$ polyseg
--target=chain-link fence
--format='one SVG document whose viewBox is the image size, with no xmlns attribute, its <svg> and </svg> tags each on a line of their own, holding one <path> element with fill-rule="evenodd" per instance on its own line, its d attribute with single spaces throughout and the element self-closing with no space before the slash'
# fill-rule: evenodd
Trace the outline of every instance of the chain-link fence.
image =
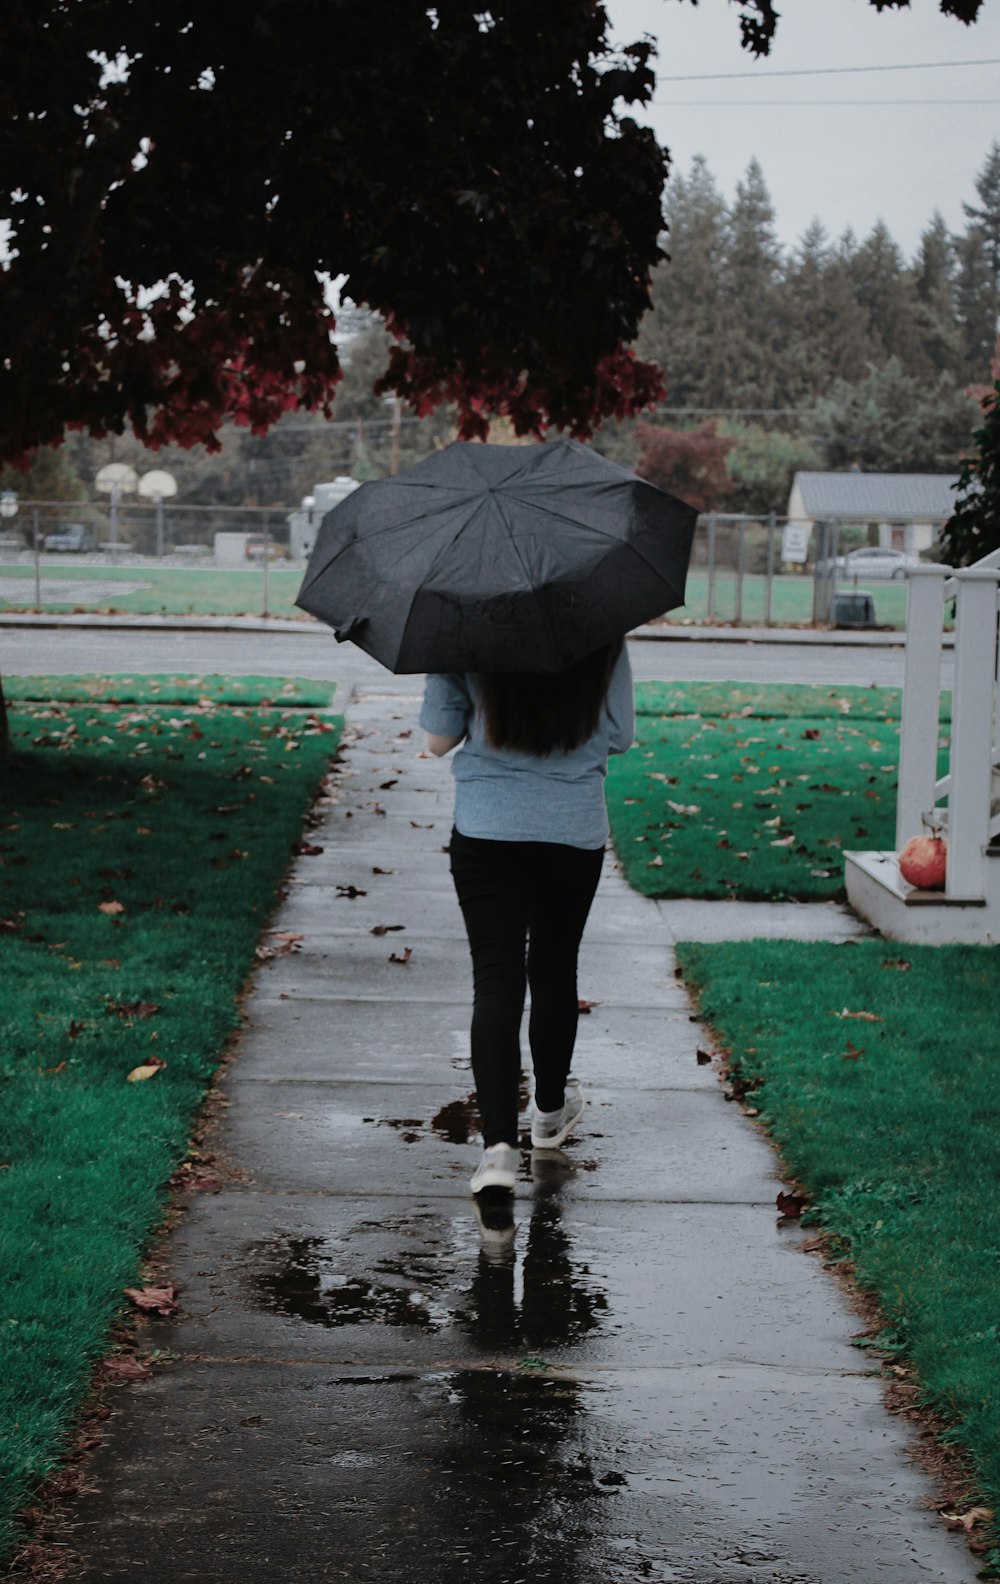
<svg viewBox="0 0 1000 1584">
<path fill-rule="evenodd" d="M 0 517 L 0 607 L 11 609 L 73 609 L 171 613 L 300 615 L 293 604 L 321 508 L 186 506 L 169 500 L 157 503 L 117 502 L 83 503 L 19 501 L 15 513 Z M 712 513 L 698 518 L 684 606 L 663 618 L 672 623 L 771 627 L 809 624 L 903 627 L 906 607 L 905 566 L 913 557 L 867 544 L 872 532 L 864 525 L 794 523 L 783 517 Z"/>
</svg>

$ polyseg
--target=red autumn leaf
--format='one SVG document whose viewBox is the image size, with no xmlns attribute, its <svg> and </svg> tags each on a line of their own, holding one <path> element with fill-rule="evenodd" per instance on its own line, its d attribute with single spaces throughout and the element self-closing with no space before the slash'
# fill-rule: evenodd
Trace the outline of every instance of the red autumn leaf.
<svg viewBox="0 0 1000 1584">
<path fill-rule="evenodd" d="M 593 1007 L 602 1004 L 600 1001 L 582 998 L 578 998 L 578 1011 L 582 1014 L 589 1014 Z"/>
<path fill-rule="evenodd" d="M 400 956 L 395 953 L 390 954 L 389 960 L 390 962 L 404 965 L 408 964 L 412 956 L 412 948 L 406 946 Z"/>
<path fill-rule="evenodd" d="M 165 1317 L 175 1312 L 177 1307 L 176 1296 L 176 1289 L 171 1283 L 162 1285 L 148 1285 L 142 1288 L 130 1288 L 124 1289 L 125 1296 L 129 1298 L 135 1307 L 146 1313 L 155 1313 Z"/>
<path fill-rule="evenodd" d="M 800 1193 L 780 1191 L 776 1197 L 776 1205 L 781 1215 L 792 1219 L 799 1218 L 808 1203 L 806 1196 Z"/>
<path fill-rule="evenodd" d="M 806 728 L 802 734 L 803 738 L 813 740 L 819 739 L 821 735 L 820 729 L 816 728 Z"/>
<path fill-rule="evenodd" d="M 858 1060 L 864 1052 L 864 1048 L 858 1048 L 852 1042 L 848 1041 L 846 1048 L 842 1054 L 842 1059 L 854 1061 Z"/>
</svg>

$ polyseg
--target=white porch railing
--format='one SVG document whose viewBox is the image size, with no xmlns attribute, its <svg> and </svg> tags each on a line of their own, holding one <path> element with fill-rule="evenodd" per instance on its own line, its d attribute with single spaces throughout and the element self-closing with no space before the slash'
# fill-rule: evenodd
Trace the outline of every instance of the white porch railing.
<svg viewBox="0 0 1000 1584">
<path fill-rule="evenodd" d="M 1000 592 L 1000 551 L 995 551 L 970 568 L 953 571 L 945 566 L 923 565 L 910 569 L 897 805 L 896 850 L 926 828 L 946 827 L 949 850 L 945 896 L 950 901 L 978 901 L 986 896 L 987 847 L 1000 833 L 1000 711 L 998 707 L 998 596 Z M 945 603 L 956 599 L 954 668 L 948 774 L 937 777 L 940 726 L 941 670 Z"/>
</svg>

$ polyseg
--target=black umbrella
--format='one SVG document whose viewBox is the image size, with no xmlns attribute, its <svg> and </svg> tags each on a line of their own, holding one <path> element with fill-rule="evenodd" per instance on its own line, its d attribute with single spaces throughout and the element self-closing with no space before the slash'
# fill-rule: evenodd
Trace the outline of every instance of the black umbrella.
<svg viewBox="0 0 1000 1584">
<path fill-rule="evenodd" d="M 324 517 L 296 603 L 397 673 L 436 671 L 558 671 L 643 622 L 683 603 L 685 579 L 697 511 L 577 442 L 562 440 L 550 444 L 503 446 L 459 441 L 394 477 L 362 485 Z"/>
</svg>

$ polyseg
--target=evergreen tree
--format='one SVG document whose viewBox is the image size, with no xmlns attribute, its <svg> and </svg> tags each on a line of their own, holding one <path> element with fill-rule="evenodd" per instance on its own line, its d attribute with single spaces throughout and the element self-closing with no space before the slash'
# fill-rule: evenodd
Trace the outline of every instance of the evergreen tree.
<svg viewBox="0 0 1000 1584">
<path fill-rule="evenodd" d="M 902 253 L 883 222 L 879 220 L 868 237 L 852 254 L 848 267 L 857 300 L 867 316 L 870 360 L 880 363 L 895 357 L 906 371 L 916 372 L 920 363 L 920 343 L 916 291 L 905 267 Z"/>
<path fill-rule="evenodd" d="M 638 356 L 655 360 L 664 371 L 670 407 L 718 405 L 725 382 L 728 357 L 722 322 L 722 264 L 726 242 L 727 208 L 702 156 L 695 157 L 688 177 L 673 175 L 667 186 L 665 198 L 668 260 L 657 267 L 653 277 L 651 310 L 643 319 L 637 343 Z"/>
<path fill-rule="evenodd" d="M 769 408 L 786 404 L 781 368 L 783 339 L 778 333 L 778 288 L 783 260 L 774 227 L 774 209 L 759 163 L 753 158 L 737 188 L 726 231 L 726 247 L 722 268 L 723 327 L 730 352 L 725 397 L 726 406 L 749 408 Z"/>
<path fill-rule="evenodd" d="M 962 371 L 961 342 L 956 312 L 956 260 L 954 243 L 942 216 L 936 212 L 922 236 L 911 274 L 917 302 L 916 312 L 921 355 L 929 373 L 935 375 L 947 372 L 959 379 Z"/>
<path fill-rule="evenodd" d="M 785 405 L 794 406 L 812 402 L 818 394 L 828 390 L 836 379 L 854 380 L 863 376 L 869 351 L 866 314 L 857 301 L 850 279 L 848 263 L 853 241 L 849 237 L 834 248 L 819 220 L 814 220 L 787 262 L 780 293 L 782 330 L 787 344 L 783 362 L 787 381 Z"/>
<path fill-rule="evenodd" d="M 1000 145 L 994 143 L 975 181 L 979 204 L 962 204 L 969 224 L 964 235 L 956 240 L 959 263 L 958 284 L 958 314 L 962 341 L 963 375 L 971 383 L 981 383 L 986 379 L 1000 318 Z"/>
</svg>

